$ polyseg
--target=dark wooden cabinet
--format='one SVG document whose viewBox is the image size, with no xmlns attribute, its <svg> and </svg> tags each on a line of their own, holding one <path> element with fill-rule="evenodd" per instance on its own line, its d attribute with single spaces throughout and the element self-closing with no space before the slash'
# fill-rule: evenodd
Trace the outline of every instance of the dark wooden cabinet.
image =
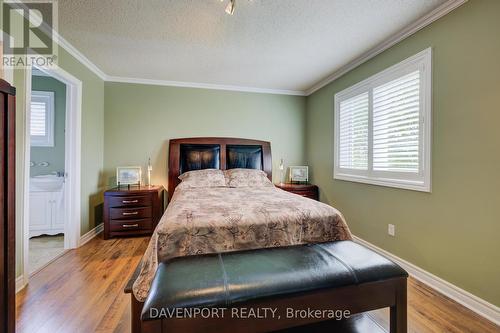
<svg viewBox="0 0 500 333">
<path fill-rule="evenodd" d="M 117 236 L 134 236 L 151 234 L 162 216 L 164 209 L 164 186 L 134 186 L 130 188 L 125 187 L 112 189 L 105 192 L 104 197 L 104 239 Z"/>
<path fill-rule="evenodd" d="M 276 188 L 277 187 L 288 192 L 289 192 L 309 198 L 316 200 L 319 200 L 319 191 L 317 186 L 316 185 L 308 184 L 301 184 L 283 183 L 279 183 L 281 184 L 276 184 Z"/>
<path fill-rule="evenodd" d="M 1 292 L 0 305 L 0 332 L 10 333 L 14 332 L 15 322 L 15 88 L 10 85 L 4 80 L 0 80 L 0 161 L 1 167 L 0 174 L 0 239 L 1 243 L 0 250 L 0 262 L 1 266 L 0 275 Z"/>
</svg>

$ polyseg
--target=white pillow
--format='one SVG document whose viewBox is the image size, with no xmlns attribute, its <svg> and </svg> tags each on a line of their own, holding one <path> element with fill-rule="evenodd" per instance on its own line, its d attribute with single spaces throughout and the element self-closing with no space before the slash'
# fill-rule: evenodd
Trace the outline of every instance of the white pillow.
<svg viewBox="0 0 500 333">
<path fill-rule="evenodd" d="M 197 170 L 186 172 L 182 174 L 178 177 L 182 182 L 183 187 L 199 188 L 210 187 L 226 187 L 226 180 L 223 171 L 218 169 L 203 169 L 201 170 Z"/>
<path fill-rule="evenodd" d="M 269 179 L 264 171 L 256 169 L 233 169 L 225 170 L 224 174 L 226 178 L 226 182 L 227 186 L 232 187 L 274 187 L 273 183 Z"/>
</svg>

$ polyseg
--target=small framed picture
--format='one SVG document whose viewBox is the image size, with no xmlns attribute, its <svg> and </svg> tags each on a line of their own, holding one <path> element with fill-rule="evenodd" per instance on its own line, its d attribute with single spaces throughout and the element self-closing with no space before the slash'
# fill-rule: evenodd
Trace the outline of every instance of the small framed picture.
<svg viewBox="0 0 500 333">
<path fill-rule="evenodd" d="M 290 166 L 290 181 L 293 182 L 308 182 L 308 166 Z"/>
<path fill-rule="evenodd" d="M 118 186 L 123 185 L 140 185 L 141 181 L 142 174 L 142 170 L 140 166 L 129 166 L 125 167 L 117 167 L 116 170 L 116 174 L 117 184 Z"/>
</svg>

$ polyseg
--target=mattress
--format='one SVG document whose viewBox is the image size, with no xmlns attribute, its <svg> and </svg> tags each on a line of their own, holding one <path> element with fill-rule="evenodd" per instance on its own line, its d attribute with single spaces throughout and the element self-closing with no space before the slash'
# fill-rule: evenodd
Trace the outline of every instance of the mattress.
<svg viewBox="0 0 500 333">
<path fill-rule="evenodd" d="M 342 214 L 336 209 L 323 203 L 281 190 L 273 186 L 265 187 L 215 187 L 193 188 L 178 186 L 166 211 L 155 230 L 142 260 L 141 271 L 133 286 L 133 291 L 137 300 L 144 301 L 148 294 L 158 263 L 175 257 L 242 250 L 285 246 L 341 240 L 351 240 L 352 236 Z"/>
</svg>

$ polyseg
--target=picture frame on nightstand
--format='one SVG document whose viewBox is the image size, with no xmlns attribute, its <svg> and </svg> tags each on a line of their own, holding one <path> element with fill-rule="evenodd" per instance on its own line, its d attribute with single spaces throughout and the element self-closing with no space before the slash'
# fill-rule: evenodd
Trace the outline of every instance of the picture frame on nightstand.
<svg viewBox="0 0 500 333">
<path fill-rule="evenodd" d="M 307 183 L 309 179 L 308 178 L 308 166 L 290 166 L 289 168 L 289 172 L 290 182 L 293 183 Z"/>
<path fill-rule="evenodd" d="M 117 186 L 119 187 L 122 185 L 128 185 L 126 186 L 135 185 L 140 186 L 141 184 L 142 172 L 142 168 L 139 166 L 128 166 L 124 167 L 116 167 L 116 176 Z"/>
</svg>

